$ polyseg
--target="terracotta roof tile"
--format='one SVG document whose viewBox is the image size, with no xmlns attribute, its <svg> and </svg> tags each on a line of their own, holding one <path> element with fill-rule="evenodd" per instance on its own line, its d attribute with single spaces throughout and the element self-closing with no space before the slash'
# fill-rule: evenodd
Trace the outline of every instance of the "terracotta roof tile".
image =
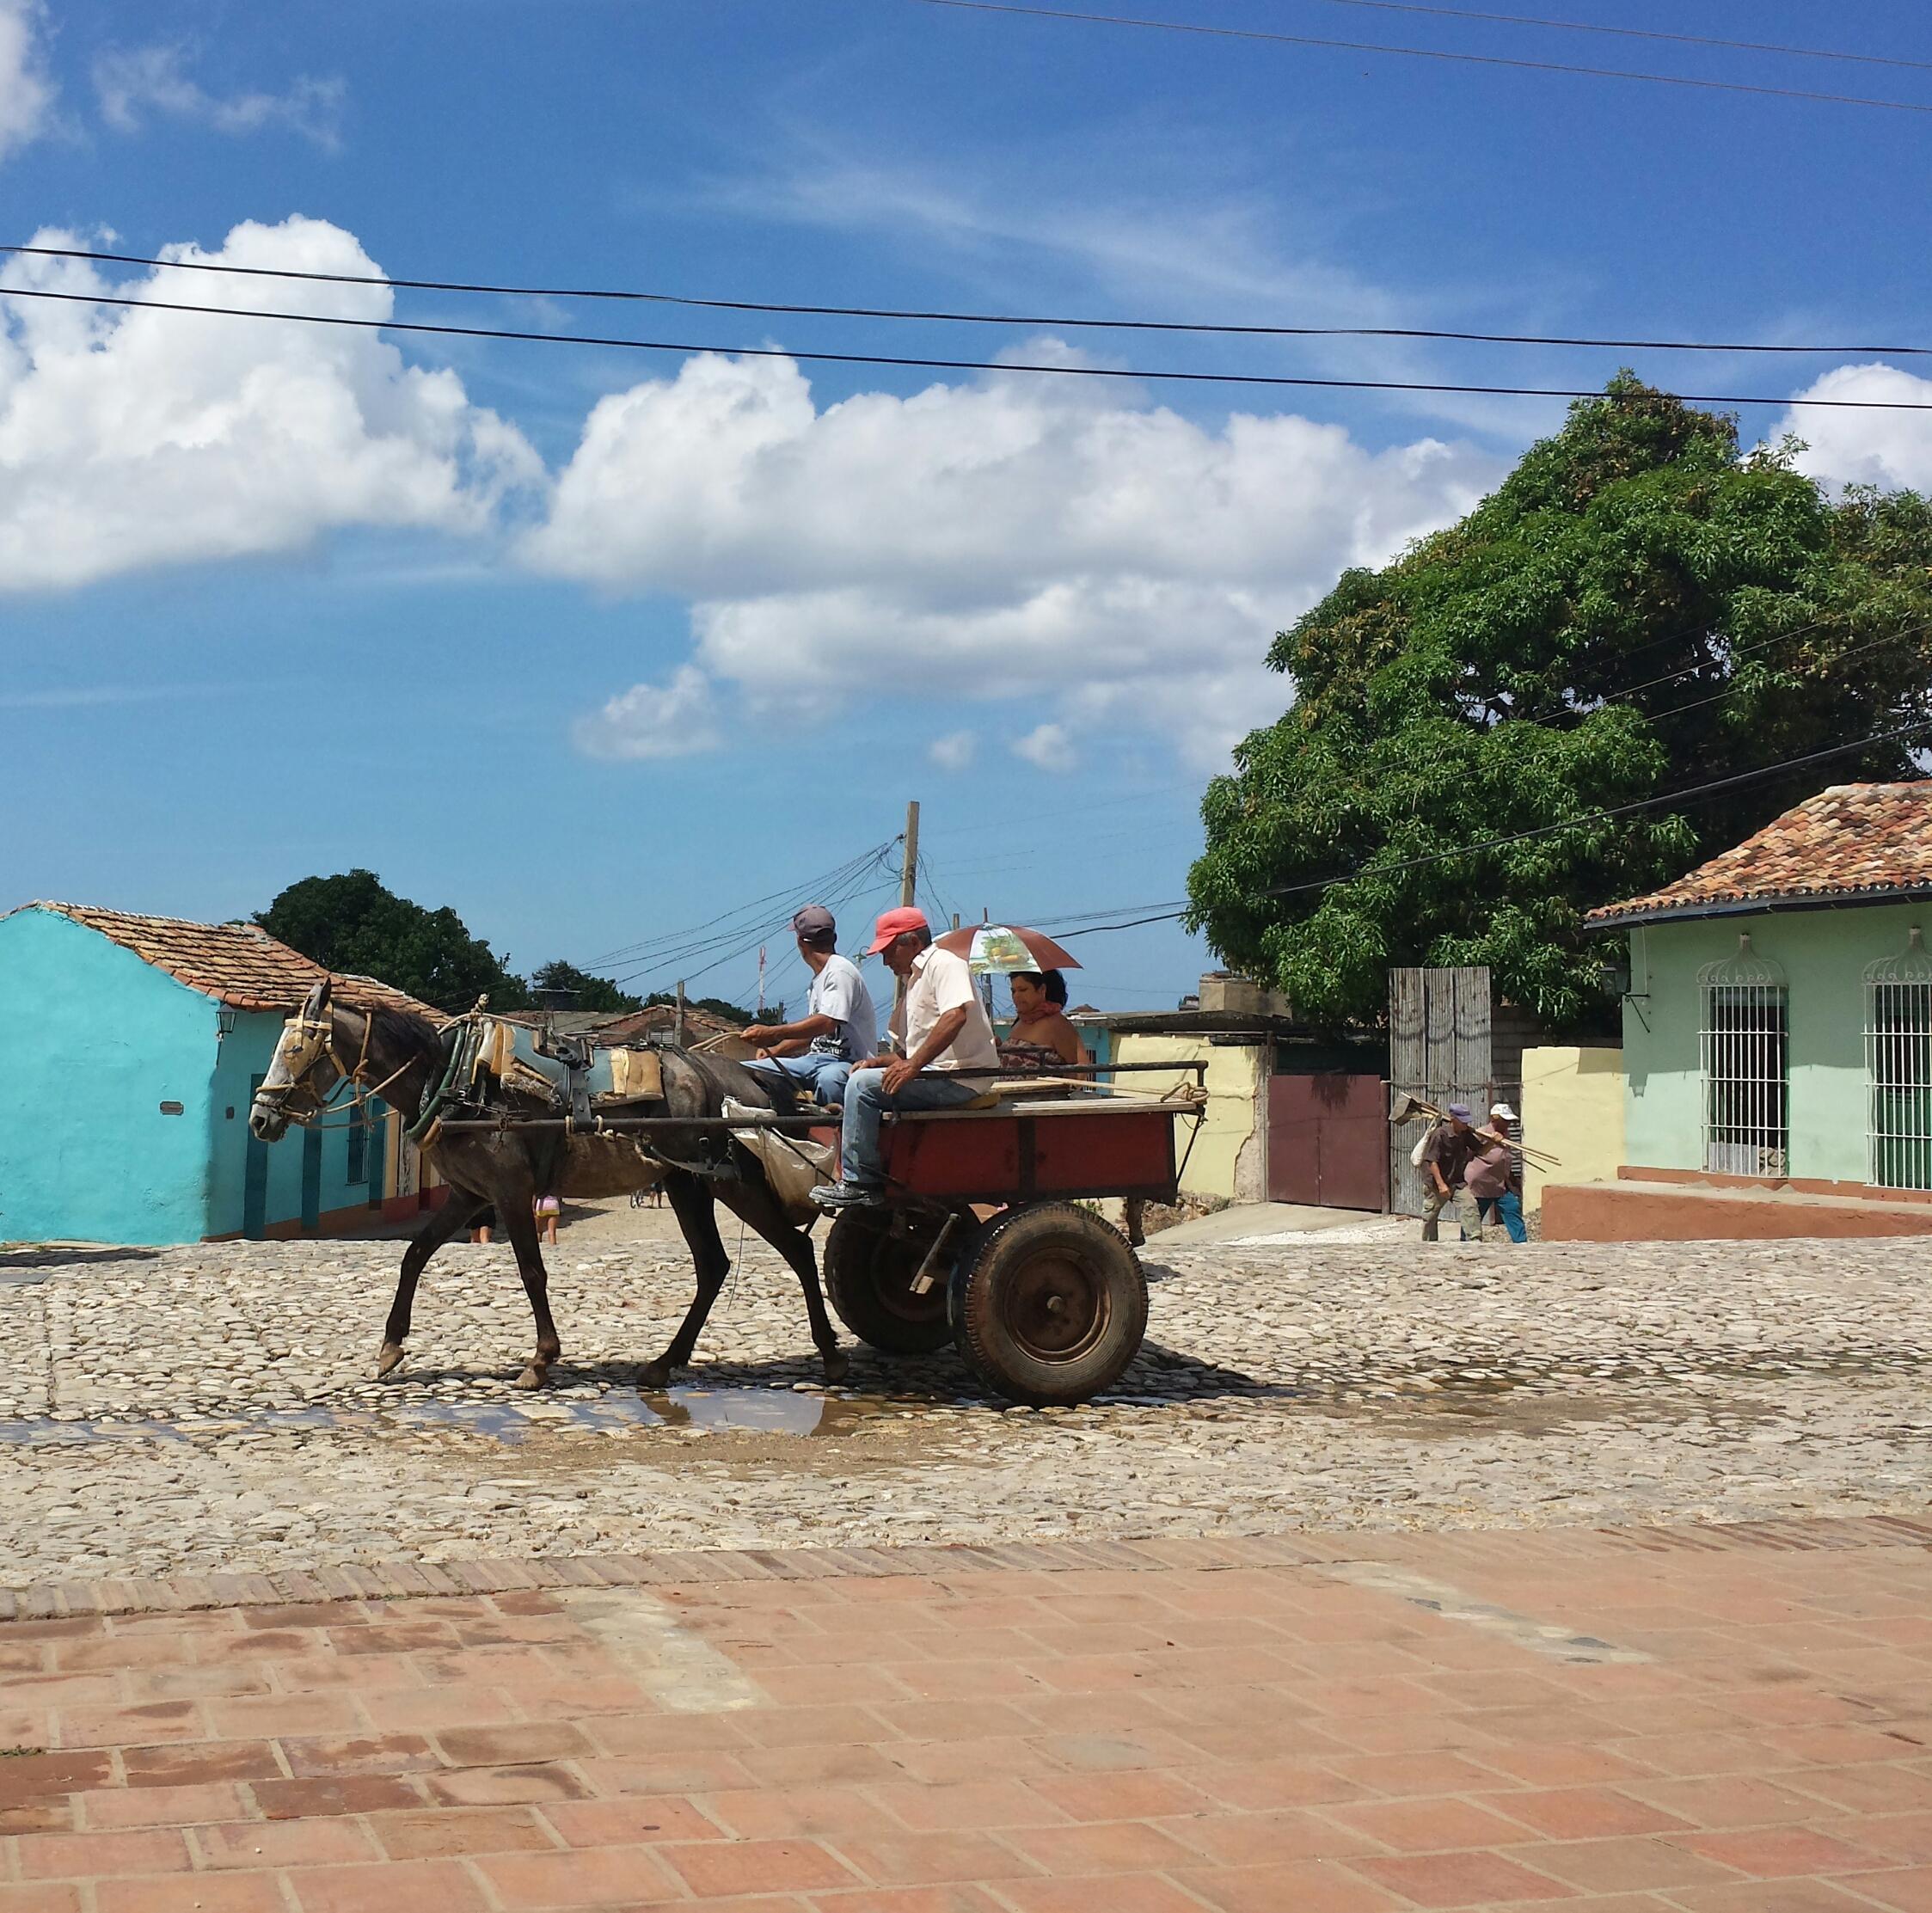
<svg viewBox="0 0 1932 1913">
<path fill-rule="evenodd" d="M 235 1009 L 255 1011 L 293 1011 L 316 982 L 330 972 L 252 923 L 212 924 L 54 902 L 36 902 L 21 907 L 55 912 L 102 935 L 186 985 Z M 359 976 L 335 975 L 336 993 L 353 1006 L 377 1004 L 444 1021 L 439 1012 L 384 983 Z"/>
<path fill-rule="evenodd" d="M 1888 893 L 1932 892 L 1932 779 L 1906 783 L 1861 784 L 1832 787 L 1782 814 L 1751 837 L 1663 889 L 1590 912 L 1585 921 L 1598 925 L 1671 916 L 1694 916 L 1715 905 L 1761 904 L 1768 909 L 1793 900 L 1857 897 L 1882 900 Z"/>
</svg>

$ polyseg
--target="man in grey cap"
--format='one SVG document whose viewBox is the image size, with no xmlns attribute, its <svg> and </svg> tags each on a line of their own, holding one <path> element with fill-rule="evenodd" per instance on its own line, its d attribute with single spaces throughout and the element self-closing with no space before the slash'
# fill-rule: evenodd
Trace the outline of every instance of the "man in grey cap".
<svg viewBox="0 0 1932 1913">
<path fill-rule="evenodd" d="M 1459 1211 L 1456 1217 L 1461 1240 L 1481 1239 L 1480 1210 L 1464 1186 L 1469 1162 L 1480 1153 L 1484 1144 L 1473 1127 L 1471 1108 L 1458 1101 L 1447 1106 L 1446 1120 L 1432 1129 L 1424 1149 L 1422 1166 L 1425 1177 L 1422 1241 L 1437 1242 L 1439 1219 L 1444 1211 L 1466 1201 L 1470 1215 L 1467 1221 Z"/>
<path fill-rule="evenodd" d="M 800 953 L 813 973 L 807 1015 L 792 1023 L 749 1026 L 741 1034 L 757 1049 L 757 1058 L 745 1066 L 788 1076 L 822 1104 L 839 1107 L 854 1064 L 870 1058 L 877 1045 L 877 1021 L 874 1003 L 856 965 L 836 953 L 836 923 L 831 912 L 821 905 L 808 905 L 796 912 L 792 925 Z"/>
</svg>

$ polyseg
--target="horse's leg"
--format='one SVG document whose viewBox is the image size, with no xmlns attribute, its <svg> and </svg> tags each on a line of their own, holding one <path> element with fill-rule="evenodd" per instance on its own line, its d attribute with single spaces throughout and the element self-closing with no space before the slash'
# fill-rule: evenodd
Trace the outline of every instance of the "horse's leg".
<svg viewBox="0 0 1932 1913">
<path fill-rule="evenodd" d="M 535 1352 L 515 1386 L 532 1390 L 544 1386 L 549 1369 L 561 1354 L 561 1345 L 549 1306 L 547 1272 L 543 1264 L 533 1209 L 533 1198 L 527 1186 L 519 1183 L 515 1196 L 496 1198 L 499 1215 L 512 1245 L 532 1313 L 536 1333 Z"/>
<path fill-rule="evenodd" d="M 482 1205 L 482 1199 L 453 1187 L 441 1206 L 432 1212 L 410 1242 L 404 1253 L 396 1295 L 387 1320 L 377 1372 L 377 1378 L 387 1377 L 402 1363 L 411 1325 L 413 1305 L 420 1273 L 437 1250 L 464 1229 Z"/>
<path fill-rule="evenodd" d="M 812 1338 L 821 1356 L 825 1377 L 829 1383 L 843 1382 L 849 1370 L 849 1358 L 840 1347 L 824 1300 L 815 1254 L 810 1235 L 788 1223 L 772 1193 L 762 1183 L 748 1180 L 725 1186 L 719 1199 L 782 1254 L 796 1274 L 803 1291 Z"/>
<path fill-rule="evenodd" d="M 686 1365 L 731 1265 L 717 1228 L 714 1196 L 703 1180 L 680 1170 L 666 1174 L 662 1182 L 692 1256 L 696 1285 L 695 1297 L 674 1338 L 665 1352 L 640 1371 L 639 1386 L 654 1391 L 668 1387 L 674 1369 Z"/>
</svg>

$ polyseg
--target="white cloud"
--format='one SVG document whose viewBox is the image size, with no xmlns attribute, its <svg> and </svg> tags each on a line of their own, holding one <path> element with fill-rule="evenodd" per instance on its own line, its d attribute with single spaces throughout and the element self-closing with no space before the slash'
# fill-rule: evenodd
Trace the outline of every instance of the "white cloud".
<svg viewBox="0 0 1932 1913">
<path fill-rule="evenodd" d="M 1808 445 L 1798 460 L 1800 469 L 1814 477 L 1836 484 L 1862 482 L 1889 487 L 1932 488 L 1932 412 L 1806 408 L 1788 414 L 1777 434 L 1794 433 Z M 1836 368 L 1816 381 L 1800 397 L 1890 402 L 1932 407 L 1932 383 L 1886 365 L 1876 364 Z"/>
<path fill-rule="evenodd" d="M 975 733 L 970 730 L 959 730 L 935 739 L 929 745 L 928 757 L 937 768 L 951 772 L 963 771 L 971 766 L 976 756 L 978 739 Z"/>
<path fill-rule="evenodd" d="M 578 720 L 573 735 L 579 749 L 592 757 L 625 760 L 647 760 L 696 754 L 716 748 L 722 742 L 711 684 L 702 671 L 688 664 L 679 666 L 664 685 L 640 683 L 607 702 L 598 713 Z"/>
<path fill-rule="evenodd" d="M 1076 766 L 1078 757 L 1065 725 L 1055 721 L 1043 722 L 1028 733 L 1011 741 L 1011 752 L 1040 769 L 1056 773 L 1065 773 Z"/>
<path fill-rule="evenodd" d="M 94 63 L 93 77 L 103 118 L 120 132 L 138 133 L 150 114 L 207 126 L 224 133 L 244 134 L 277 126 L 292 131 L 328 150 L 337 149 L 347 88 L 340 78 L 298 77 L 284 95 L 255 90 L 224 96 L 211 95 L 188 74 L 187 56 L 181 48 L 166 44 L 104 52 Z"/>
<path fill-rule="evenodd" d="M 39 0 L 0 0 L 0 159 L 36 138 L 48 125 L 55 89 L 45 70 L 37 34 L 43 16 Z"/>
<path fill-rule="evenodd" d="M 219 306 L 233 290 L 216 276 L 175 272 L 110 286 L 86 261 L 15 259 L 0 271 L 0 591 L 71 586 L 143 567 L 297 550 L 334 528 L 368 524 L 480 533 L 494 528 L 506 490 L 542 482 L 542 464 L 515 427 L 470 402 L 453 372 L 412 366 L 374 331 L 5 298 L 9 286 L 116 292 Z M 364 275 L 379 271 L 351 234 L 321 221 L 293 218 L 277 226 L 237 225 L 217 253 L 175 246 L 163 255 Z M 249 304 L 383 320 L 391 314 L 388 286 L 329 285 L 252 280 Z M 43 230 L 36 243 L 74 246 L 73 235 Z"/>
<path fill-rule="evenodd" d="M 1278 714 L 1289 693 L 1260 663 L 1273 633 L 1327 589 L 1343 566 L 1383 562 L 1413 536 L 1461 515 L 1501 475 L 1501 460 L 1431 438 L 1372 452 L 1341 429 L 1291 414 L 1235 414 L 1215 429 L 1121 390 L 1005 373 L 907 396 L 865 392 L 821 410 L 794 362 L 707 357 L 599 402 L 553 493 L 551 515 L 521 546 L 532 567 L 620 591 L 677 592 L 693 599 L 694 661 L 708 673 L 777 696 L 831 699 L 873 692 L 1064 700 L 1054 721 L 1167 730 L 1196 761 L 1215 762 L 1244 730 Z"/>
</svg>

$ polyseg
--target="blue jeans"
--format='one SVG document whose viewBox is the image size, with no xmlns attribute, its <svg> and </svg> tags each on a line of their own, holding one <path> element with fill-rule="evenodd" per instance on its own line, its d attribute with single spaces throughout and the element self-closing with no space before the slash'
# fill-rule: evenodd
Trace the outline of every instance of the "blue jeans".
<svg viewBox="0 0 1932 1913">
<path fill-rule="evenodd" d="M 847 1059 L 825 1052 L 809 1052 L 802 1055 L 747 1061 L 743 1066 L 749 1070 L 783 1075 L 821 1103 L 836 1107 L 841 1104 L 853 1065 Z"/>
<path fill-rule="evenodd" d="M 840 1160 L 842 1179 L 846 1184 L 878 1189 L 886 1181 L 880 1150 L 880 1118 L 885 1110 L 903 1111 L 947 1108 L 969 1102 L 982 1093 L 977 1081 L 964 1082 L 944 1072 L 923 1072 L 911 1078 L 896 1095 L 887 1096 L 883 1089 L 884 1070 L 868 1067 L 851 1073 L 843 1101 Z"/>
<path fill-rule="evenodd" d="M 1481 1221 L 1500 1220 L 1505 1229 L 1509 1241 L 1513 1243 L 1524 1243 L 1528 1239 L 1518 1195 L 1513 1192 L 1506 1192 L 1499 1197 L 1481 1199 L 1477 1206 Z"/>
</svg>

